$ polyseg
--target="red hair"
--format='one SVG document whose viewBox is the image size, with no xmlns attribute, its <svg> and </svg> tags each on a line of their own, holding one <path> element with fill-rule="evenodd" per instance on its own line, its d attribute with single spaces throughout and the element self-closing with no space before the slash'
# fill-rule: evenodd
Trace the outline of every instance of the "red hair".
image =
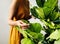
<svg viewBox="0 0 60 44">
<path fill-rule="evenodd" d="M 29 13 L 30 14 L 29 1 L 27 0 L 17 0 L 16 5 L 14 11 L 14 15 L 13 15 L 17 20 L 22 19 L 29 19 L 30 17 Z"/>
</svg>

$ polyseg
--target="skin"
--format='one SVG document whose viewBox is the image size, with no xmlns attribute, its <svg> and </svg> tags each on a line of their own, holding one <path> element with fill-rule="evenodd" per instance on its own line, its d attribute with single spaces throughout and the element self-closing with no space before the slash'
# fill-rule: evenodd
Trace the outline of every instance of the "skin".
<svg viewBox="0 0 60 44">
<path fill-rule="evenodd" d="M 15 25 L 20 26 L 21 26 L 22 29 L 24 29 L 28 28 L 29 24 L 27 24 L 20 20 L 16 21 L 13 21 L 12 18 L 14 10 L 14 7 L 17 1 L 18 0 L 12 0 L 12 2 L 9 9 L 9 13 L 8 20 L 8 24 L 12 26 L 17 26 Z"/>
</svg>

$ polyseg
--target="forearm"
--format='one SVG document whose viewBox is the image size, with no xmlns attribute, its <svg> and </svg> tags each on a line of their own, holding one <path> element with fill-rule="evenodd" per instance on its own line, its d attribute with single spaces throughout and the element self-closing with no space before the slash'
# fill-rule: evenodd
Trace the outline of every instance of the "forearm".
<svg viewBox="0 0 60 44">
<path fill-rule="evenodd" d="M 16 25 L 16 21 L 13 21 L 12 18 L 14 13 L 15 3 L 16 5 L 16 0 L 12 0 L 12 2 L 10 6 L 9 11 L 8 22 L 9 25 Z"/>
</svg>

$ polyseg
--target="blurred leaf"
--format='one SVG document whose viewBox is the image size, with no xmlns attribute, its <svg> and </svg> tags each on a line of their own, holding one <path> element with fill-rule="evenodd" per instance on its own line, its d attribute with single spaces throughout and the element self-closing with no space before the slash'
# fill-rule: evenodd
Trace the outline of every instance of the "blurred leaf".
<svg viewBox="0 0 60 44">
<path fill-rule="evenodd" d="M 24 38 L 21 40 L 21 44 L 35 44 L 33 41 L 28 38 Z"/>
<path fill-rule="evenodd" d="M 50 19 L 54 21 L 55 20 L 59 17 L 59 12 L 57 12 L 53 11 L 50 15 Z"/>
<path fill-rule="evenodd" d="M 53 33 L 52 32 L 48 38 L 53 39 L 54 39 L 58 40 L 60 37 L 60 30 L 55 30 Z"/>
<path fill-rule="evenodd" d="M 39 7 L 40 8 L 34 7 L 30 9 L 32 10 L 31 11 L 32 15 L 36 17 L 37 18 L 45 19 L 43 18 L 45 18 L 44 14 L 43 9 Z"/>
<path fill-rule="evenodd" d="M 31 23 L 29 29 L 34 32 L 39 33 L 40 33 L 40 32 L 43 28 L 42 27 L 39 23 Z"/>
<path fill-rule="evenodd" d="M 48 16 L 51 11 L 53 11 L 56 5 L 57 3 L 58 5 L 58 0 L 47 0 L 44 4 L 43 10 L 46 17 Z"/>
<path fill-rule="evenodd" d="M 56 41 L 55 40 L 54 44 L 60 44 L 60 39 Z"/>
<path fill-rule="evenodd" d="M 45 0 L 36 0 L 36 2 L 39 7 L 43 7 L 44 5 Z"/>
</svg>

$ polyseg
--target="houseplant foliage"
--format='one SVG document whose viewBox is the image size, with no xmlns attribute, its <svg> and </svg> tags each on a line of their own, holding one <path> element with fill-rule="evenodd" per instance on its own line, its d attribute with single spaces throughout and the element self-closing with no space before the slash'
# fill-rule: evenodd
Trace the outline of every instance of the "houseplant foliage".
<svg viewBox="0 0 60 44">
<path fill-rule="evenodd" d="M 22 30 L 19 26 L 15 26 L 18 31 L 22 34 L 24 38 L 21 40 L 21 44 L 60 44 L 60 12 L 58 10 L 58 0 L 36 0 L 36 2 L 38 6 L 39 7 L 35 6 L 31 8 L 31 12 L 33 16 L 41 21 L 44 25 L 43 26 L 39 23 L 38 22 L 32 23 L 28 22 L 28 20 L 22 20 L 23 22 L 28 23 L 30 24 L 29 28 L 25 29 L 27 30 Z M 42 32 L 41 34 L 42 29 L 46 34 L 44 35 Z"/>
</svg>

